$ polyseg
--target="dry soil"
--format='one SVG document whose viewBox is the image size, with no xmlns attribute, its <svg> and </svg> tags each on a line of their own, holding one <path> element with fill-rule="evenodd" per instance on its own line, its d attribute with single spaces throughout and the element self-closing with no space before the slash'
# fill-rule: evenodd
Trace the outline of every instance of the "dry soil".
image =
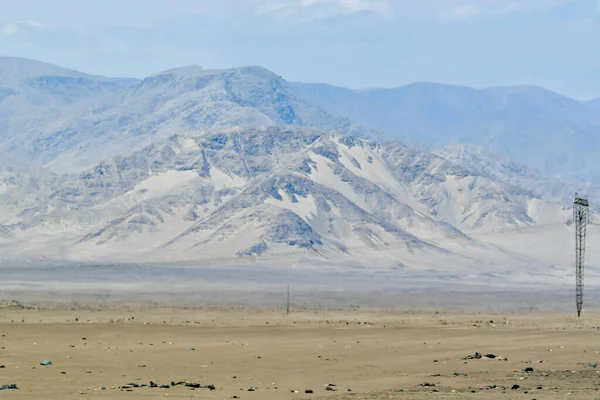
<svg viewBox="0 0 600 400">
<path fill-rule="evenodd" d="M 31 399 L 146 399 L 150 398 L 249 399 L 501 399 L 592 399 L 600 397 L 600 367 L 594 364 L 600 361 L 600 314 L 588 314 L 579 319 L 570 315 L 551 313 L 497 313 L 363 310 L 294 310 L 288 315 L 282 310 L 230 307 L 164 309 L 155 307 L 121 306 L 108 309 L 77 308 L 29 308 L 7 303 L 0 312 L 0 385 L 15 384 L 21 389 L 0 391 L 1 397 Z M 170 385 L 179 381 L 215 385 L 215 390 Z M 476 352 L 500 356 L 496 358 L 462 359 Z M 130 384 L 147 385 L 152 381 L 170 388 L 134 387 Z M 44 360 L 53 361 L 51 366 L 39 365 Z"/>
</svg>

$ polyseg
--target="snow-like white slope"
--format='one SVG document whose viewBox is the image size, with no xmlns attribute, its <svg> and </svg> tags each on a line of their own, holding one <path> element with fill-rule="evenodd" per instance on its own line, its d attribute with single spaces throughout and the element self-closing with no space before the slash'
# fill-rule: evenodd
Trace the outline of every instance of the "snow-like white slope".
<svg viewBox="0 0 600 400">
<path fill-rule="evenodd" d="M 367 212 L 371 211 L 369 205 L 358 194 L 354 192 L 350 184 L 342 181 L 341 177 L 335 174 L 333 170 L 331 161 L 317 154 L 311 154 L 310 158 L 314 163 L 310 175 L 312 180 L 340 193 L 349 200 Z"/>
</svg>

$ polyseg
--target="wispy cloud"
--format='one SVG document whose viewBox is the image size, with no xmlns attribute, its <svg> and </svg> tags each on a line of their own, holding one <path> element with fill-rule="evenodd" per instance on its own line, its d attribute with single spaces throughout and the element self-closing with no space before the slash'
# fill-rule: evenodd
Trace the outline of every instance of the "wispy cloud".
<svg viewBox="0 0 600 400">
<path fill-rule="evenodd" d="M 322 19 L 342 15 L 349 15 L 361 12 L 375 13 L 384 17 L 389 18 L 393 15 L 393 8 L 387 0 L 294 0 L 285 2 L 279 1 L 269 1 L 261 5 L 255 9 L 256 14 L 260 16 L 265 15 L 272 15 L 285 18 L 294 17 L 299 17 L 313 19 Z"/>
<path fill-rule="evenodd" d="M 16 34 L 20 32 L 24 28 L 31 28 L 40 29 L 43 27 L 41 23 L 31 20 L 26 21 L 22 21 L 10 23 L 4 26 L 0 32 L 4 36 L 11 36 Z"/>
<path fill-rule="evenodd" d="M 443 20 L 447 20 L 451 21 L 471 19 L 480 15 L 483 11 L 481 8 L 470 5 L 460 5 L 445 11 L 440 14 L 440 18 Z"/>
<path fill-rule="evenodd" d="M 482 17 L 505 16 L 509 14 L 520 13 L 544 13 L 573 2 L 575 0 L 514 0 L 510 1 L 506 0 L 479 0 L 468 3 L 461 3 L 461 0 L 449 0 L 445 1 L 439 0 L 431 0 L 430 6 L 435 2 L 439 7 L 437 12 L 439 19 L 446 21 L 460 21 L 469 20 L 478 17 Z M 425 7 L 422 11 L 427 11 Z M 600 3 L 600 0 L 596 0 Z"/>
</svg>

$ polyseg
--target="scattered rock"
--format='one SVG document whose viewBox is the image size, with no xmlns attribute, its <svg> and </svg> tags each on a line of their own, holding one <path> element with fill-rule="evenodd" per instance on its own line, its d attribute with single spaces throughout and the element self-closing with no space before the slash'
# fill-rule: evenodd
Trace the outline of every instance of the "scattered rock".
<svg viewBox="0 0 600 400">
<path fill-rule="evenodd" d="M 199 383 L 188 382 L 184 381 L 173 381 L 169 384 L 163 384 L 161 385 L 151 380 L 148 385 L 144 384 L 129 383 L 120 387 L 122 389 L 128 390 L 134 388 L 142 388 L 146 387 L 168 389 L 172 387 L 182 386 L 194 389 L 205 389 L 216 390 L 216 386 L 211 384 L 207 384 L 203 385 Z"/>
<path fill-rule="evenodd" d="M 313 390 L 309 389 L 305 390 L 306 395 L 307 394 L 311 394 L 314 393 Z"/>
<path fill-rule="evenodd" d="M 511 390 L 518 390 L 520 387 L 520 385 L 516 384 L 514 384 L 511 388 Z"/>
<path fill-rule="evenodd" d="M 475 352 L 474 354 L 463 357 L 463 360 L 480 359 L 483 357 L 479 352 Z"/>
<path fill-rule="evenodd" d="M 533 372 L 534 372 L 534 369 L 532 367 L 528 367 L 524 369 L 524 372 L 528 373 Z"/>
</svg>

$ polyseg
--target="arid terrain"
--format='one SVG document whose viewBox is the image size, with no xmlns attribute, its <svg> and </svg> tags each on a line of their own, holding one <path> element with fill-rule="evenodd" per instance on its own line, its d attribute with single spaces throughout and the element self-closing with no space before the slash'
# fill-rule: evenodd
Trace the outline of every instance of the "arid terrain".
<svg viewBox="0 0 600 400">
<path fill-rule="evenodd" d="M 579 320 L 571 314 L 541 311 L 533 312 L 417 311 L 350 308 L 344 309 L 293 309 L 287 316 L 284 308 L 204 307 L 161 308 L 156 306 L 124 305 L 114 306 L 32 306 L 14 302 L 5 302 L 0 313 L 0 386 L 14 384 L 20 388 L 0 392 L 3 397 L 30 399 L 144 399 L 148 398 L 257 399 L 295 399 L 318 398 L 345 399 L 515 399 L 592 399 L 599 395 L 600 369 L 594 364 L 600 361 L 600 313 L 588 312 Z M 477 352 L 484 356 L 479 359 L 463 359 Z M 214 385 L 214 390 L 184 384 Z M 166 388 L 147 386 L 151 381 Z M 51 361 L 53 365 L 40 365 L 45 360 Z"/>
</svg>

